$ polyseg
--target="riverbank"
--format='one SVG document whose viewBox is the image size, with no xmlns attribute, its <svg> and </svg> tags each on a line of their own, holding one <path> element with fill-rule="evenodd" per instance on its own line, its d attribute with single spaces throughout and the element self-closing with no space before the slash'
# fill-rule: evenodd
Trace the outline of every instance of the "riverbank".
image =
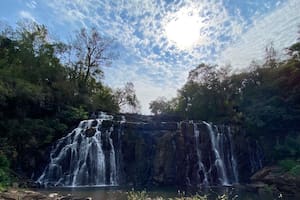
<svg viewBox="0 0 300 200">
<path fill-rule="evenodd" d="M 3 200 L 92 200 L 92 198 L 90 197 L 81 198 L 70 195 L 72 194 L 64 195 L 57 193 L 52 193 L 46 194 L 39 192 L 31 190 L 23 189 L 8 189 L 4 191 L 1 191 L 0 194 L 0 199 Z"/>
<path fill-rule="evenodd" d="M 113 198 L 101 197 L 99 196 L 94 198 L 90 197 L 83 197 L 85 198 L 72 196 L 71 194 L 65 195 L 63 195 L 59 193 L 52 193 L 46 194 L 44 193 L 31 190 L 19 189 L 9 189 L 6 191 L 0 192 L 0 200 L 102 200 L 117 199 L 119 200 L 119 198 Z M 126 195 L 121 199 L 132 200 L 206 200 L 208 199 L 207 195 L 195 195 L 188 197 L 184 196 L 171 198 L 166 198 L 161 196 L 151 197 L 149 195 L 146 191 L 134 192 L 136 191 L 129 191 L 131 192 L 126 192 Z M 223 194 L 225 195 L 221 195 L 216 198 L 218 200 L 229 199 L 227 195 Z M 237 199 L 237 195 L 235 198 L 229 198 L 232 199 Z"/>
<path fill-rule="evenodd" d="M 59 194 L 61 193 L 55 193 L 57 192 L 46 194 L 44 193 L 31 190 L 19 189 L 9 189 L 6 191 L 0 192 L 0 200 L 92 200 L 103 199 L 108 200 L 108 199 L 101 197 L 91 198 L 93 197 L 83 197 L 85 198 L 73 196 L 71 194 L 65 195 Z M 166 198 L 160 196 L 154 197 L 149 197 L 147 193 L 145 191 L 139 192 L 134 192 L 132 191 L 125 194 L 127 195 L 122 197 L 125 199 L 130 200 L 165 200 Z M 177 197 L 174 199 L 179 200 L 207 200 L 207 196 L 193 195 L 195 196 L 189 197 Z M 168 200 L 172 200 L 172 198 L 168 198 Z"/>
<path fill-rule="evenodd" d="M 252 188 L 244 186 L 230 187 L 219 187 L 202 188 L 196 191 L 185 192 L 168 188 L 157 188 L 137 190 L 126 188 L 120 188 L 116 187 L 112 188 L 104 187 L 88 187 L 66 188 L 46 188 L 37 189 L 32 188 L 26 189 L 15 189 L 11 188 L 4 192 L 0 192 L 0 200 L 76 200 L 208 200 L 245 200 L 243 199 L 252 200 L 273 200 L 278 198 L 279 194 L 268 191 L 261 190 L 258 192 Z M 285 200 L 294 200 L 294 198 L 287 198 L 283 195 Z"/>
</svg>

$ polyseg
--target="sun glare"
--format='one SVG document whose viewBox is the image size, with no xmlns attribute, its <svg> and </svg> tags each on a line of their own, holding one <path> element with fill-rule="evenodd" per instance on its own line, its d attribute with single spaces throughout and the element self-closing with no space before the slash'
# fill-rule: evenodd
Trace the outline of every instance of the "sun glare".
<svg viewBox="0 0 300 200">
<path fill-rule="evenodd" d="M 166 35 L 169 41 L 175 44 L 178 48 L 183 49 L 189 49 L 195 46 L 200 40 L 200 34 L 201 22 L 199 18 L 199 17 L 187 15 L 180 15 L 166 23 L 165 28 Z"/>
</svg>

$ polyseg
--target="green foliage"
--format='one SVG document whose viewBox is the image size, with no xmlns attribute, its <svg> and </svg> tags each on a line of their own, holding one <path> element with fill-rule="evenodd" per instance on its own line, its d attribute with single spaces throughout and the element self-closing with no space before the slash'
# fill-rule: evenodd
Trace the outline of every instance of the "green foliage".
<svg viewBox="0 0 300 200">
<path fill-rule="evenodd" d="M 111 60 L 108 53 L 111 40 L 100 37 L 100 33 L 94 29 L 90 32 L 83 30 L 77 33 L 77 43 L 65 44 L 51 40 L 46 27 L 35 23 L 20 23 L 16 29 L 10 28 L 10 31 L 3 30 L 0 35 L 0 142 L 5 141 L 6 146 L 1 143 L 2 153 L 8 157 L 11 163 L 13 169 L 20 167 L 30 174 L 34 171 L 40 161 L 45 159 L 45 149 L 57 139 L 61 137 L 80 120 L 87 119 L 89 111 L 102 110 L 110 112 L 118 112 L 119 106 L 115 100 L 112 89 L 102 84 L 98 75 L 103 75 L 101 68 L 104 63 L 101 61 L 107 61 Z M 91 46 L 86 46 L 85 39 L 89 40 Z M 5 171 L 1 171 L 1 176 L 5 177 Z"/>
<path fill-rule="evenodd" d="M 127 199 L 130 200 L 145 200 L 149 199 L 149 197 L 146 192 L 147 191 L 137 191 L 131 190 L 133 191 L 129 191 L 127 194 Z"/>
<path fill-rule="evenodd" d="M 298 60 L 299 62 L 300 58 L 300 42 L 298 42 L 292 45 L 288 48 L 287 47 L 288 53 L 292 58 Z"/>
<path fill-rule="evenodd" d="M 10 183 L 11 182 L 11 178 L 9 172 L 9 162 L 5 155 L 3 155 L 0 151 L 0 189 L 3 188 L 7 187 Z"/>
<path fill-rule="evenodd" d="M 300 176 L 300 161 L 290 159 L 286 159 L 284 160 L 280 160 L 278 163 L 281 168 L 286 172 L 287 172 L 293 176 Z"/>
<path fill-rule="evenodd" d="M 296 134 L 295 134 L 296 136 L 287 135 L 281 142 L 281 143 L 276 144 L 274 149 L 273 156 L 274 158 L 275 156 L 276 160 L 287 158 L 291 158 L 295 160 L 298 158 L 300 158 L 300 135 Z"/>
<path fill-rule="evenodd" d="M 169 103 L 167 102 L 166 98 L 162 97 L 160 97 L 155 100 L 150 102 L 149 107 L 152 113 L 156 115 L 168 112 L 170 110 L 169 106 L 170 107 Z"/>
<path fill-rule="evenodd" d="M 66 124 L 69 124 L 80 121 L 80 120 L 87 119 L 88 117 L 88 112 L 81 106 L 77 107 L 67 106 L 60 114 L 60 118 L 63 119 Z"/>
<path fill-rule="evenodd" d="M 288 172 L 292 175 L 295 176 L 300 176 L 300 164 L 299 164 L 295 166 Z"/>
<path fill-rule="evenodd" d="M 127 192 L 127 199 L 130 200 L 152 200 L 150 199 L 157 200 L 205 200 L 212 199 L 205 195 L 202 196 L 198 194 L 188 196 L 181 194 L 179 194 L 183 196 L 171 198 L 164 198 L 160 196 L 154 197 L 150 197 L 147 193 L 146 191 L 136 191 L 132 190 L 132 191 Z M 219 195 L 214 199 L 219 200 L 233 200 L 238 199 L 238 196 L 236 195 L 233 197 L 228 196 L 230 195 L 224 194 L 223 195 Z"/>
<path fill-rule="evenodd" d="M 289 159 L 285 159 L 285 160 L 278 161 L 280 162 L 278 163 L 280 167 L 282 167 L 285 171 L 289 171 L 295 167 L 297 166 L 297 162 L 294 160 Z"/>
</svg>

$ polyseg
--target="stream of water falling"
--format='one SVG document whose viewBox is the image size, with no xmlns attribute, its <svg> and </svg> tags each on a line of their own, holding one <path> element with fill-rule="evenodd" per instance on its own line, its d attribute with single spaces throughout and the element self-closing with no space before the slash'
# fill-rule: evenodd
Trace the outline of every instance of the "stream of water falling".
<svg viewBox="0 0 300 200">
<path fill-rule="evenodd" d="M 118 185 L 118 176 L 116 164 L 116 159 L 115 148 L 112 140 L 111 135 L 114 130 L 112 124 L 110 127 L 104 128 L 102 126 L 103 121 L 112 118 L 109 116 L 102 115 L 101 118 L 81 121 L 77 128 L 67 135 L 59 140 L 52 150 L 50 156 L 50 162 L 42 174 L 37 181 L 39 184 L 47 186 L 83 186 L 96 185 L 100 186 L 105 185 Z"/>
</svg>

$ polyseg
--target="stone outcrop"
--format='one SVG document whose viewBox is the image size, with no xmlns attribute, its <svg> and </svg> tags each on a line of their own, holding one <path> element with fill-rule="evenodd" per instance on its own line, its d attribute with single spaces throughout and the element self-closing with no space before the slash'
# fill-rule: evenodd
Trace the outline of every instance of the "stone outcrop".
<svg viewBox="0 0 300 200">
<path fill-rule="evenodd" d="M 254 174 L 251 178 L 251 180 L 255 186 L 255 184 L 260 184 L 260 185 L 264 184 L 265 186 L 272 187 L 283 193 L 299 197 L 300 199 L 300 176 L 294 176 L 288 173 L 289 172 L 284 172 L 284 170 L 277 166 L 268 166 L 270 167 L 265 167 L 260 170 Z"/>
</svg>

